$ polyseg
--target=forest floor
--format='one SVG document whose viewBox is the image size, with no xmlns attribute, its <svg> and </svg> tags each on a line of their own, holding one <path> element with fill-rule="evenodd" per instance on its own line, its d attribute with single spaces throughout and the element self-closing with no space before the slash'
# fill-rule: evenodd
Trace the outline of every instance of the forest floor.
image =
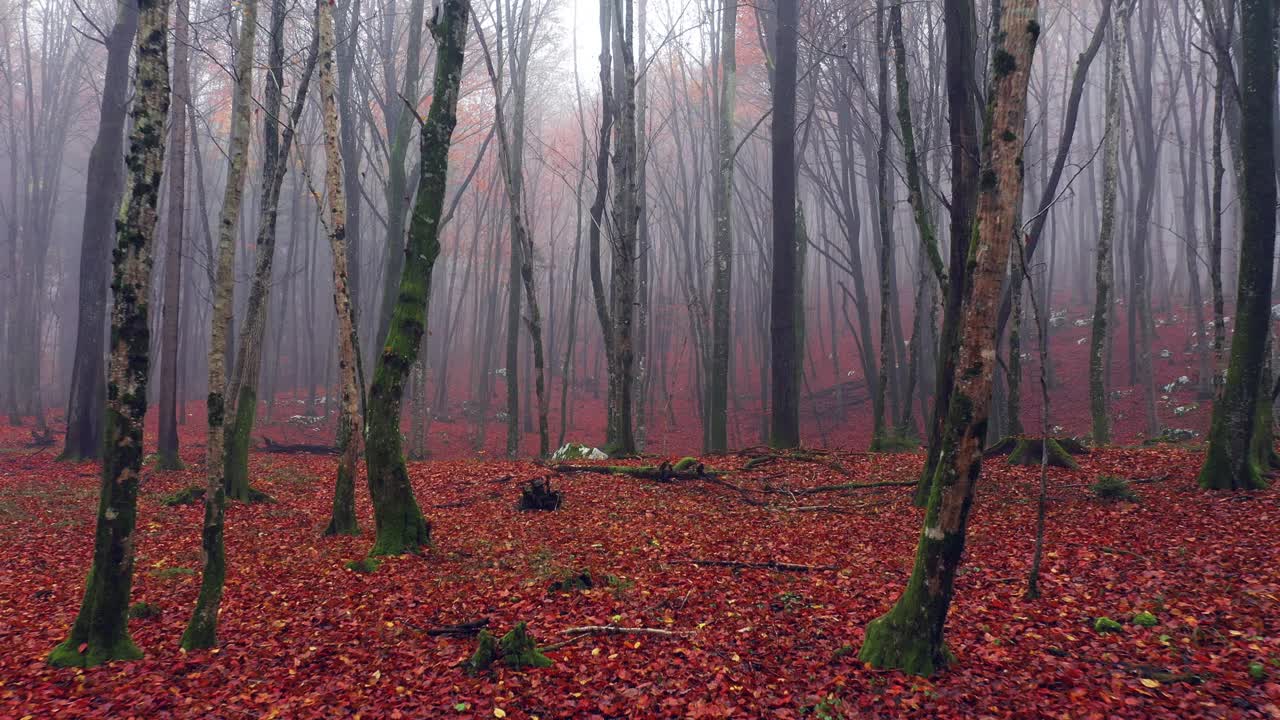
<svg viewBox="0 0 1280 720">
<path fill-rule="evenodd" d="M 19 448 L 19 433 L 0 439 L 0 523 L 0 717 L 476 717 L 1203 717 L 1280 717 L 1280 492 L 1212 494 L 1194 487 L 1199 451 L 1171 446 L 1108 450 L 1082 457 L 1080 470 L 1051 469 L 1042 598 L 1024 600 L 1037 505 L 1038 468 L 1014 468 L 993 457 L 985 466 L 946 635 L 958 662 L 930 680 L 868 669 L 856 658 L 865 625 L 889 607 L 907 580 L 921 518 L 905 485 L 804 494 L 805 487 L 911 480 L 922 456 L 831 453 L 818 462 L 777 461 L 744 471 L 742 455 L 709 459 L 724 481 L 658 482 L 589 473 L 566 474 L 553 481 L 567 496 L 559 512 L 522 513 L 514 509 L 521 481 L 548 472 L 534 463 L 465 460 L 414 462 L 409 469 L 419 501 L 433 524 L 434 545 L 424 555 L 387 559 L 371 574 L 348 569 L 371 545 L 372 518 L 361 487 L 362 537 L 323 538 L 336 464 L 331 456 L 252 454 L 253 482 L 277 502 L 229 507 L 227 536 L 229 567 L 216 651 L 181 653 L 177 644 L 198 589 L 200 506 L 163 507 L 162 497 L 198 481 L 200 446 L 186 445 L 190 471 L 143 473 L 133 597 L 160 610 L 130 627 L 146 659 L 83 671 L 52 669 L 43 660 L 74 619 L 90 558 L 98 479 L 95 465 L 55 463 L 56 449 Z M 474 639 L 431 635 L 430 629 L 484 618 L 498 635 L 522 620 L 543 645 L 567 640 L 566 628 L 593 625 L 657 628 L 672 635 L 590 635 L 549 653 L 552 667 L 469 676 L 460 666 L 474 650 Z M 1101 473 L 1153 481 L 1133 484 L 1137 502 L 1103 502 L 1088 487 Z M 808 565 L 810 571 L 714 565 L 697 560 Z M 592 587 L 552 589 L 587 569 Z M 1119 632 L 1095 631 L 1100 616 L 1119 622 Z M 1133 623 L 1140 611 L 1155 615 L 1152 628 Z"/>
</svg>

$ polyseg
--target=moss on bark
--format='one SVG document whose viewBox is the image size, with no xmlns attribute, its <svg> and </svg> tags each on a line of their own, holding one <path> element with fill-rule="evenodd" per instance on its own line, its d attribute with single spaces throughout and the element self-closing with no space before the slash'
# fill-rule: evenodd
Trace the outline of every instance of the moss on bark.
<svg viewBox="0 0 1280 720">
<path fill-rule="evenodd" d="M 1073 469 L 1079 469 L 1078 464 L 1055 438 L 1037 438 L 1019 437 L 1007 460 L 1009 465 L 1032 466 L 1040 466 L 1043 453 L 1049 466 Z"/>
<path fill-rule="evenodd" d="M 251 432 L 255 418 L 256 404 L 256 393 L 249 383 L 245 383 L 241 388 L 237 399 L 235 416 L 225 438 L 224 489 L 228 498 L 247 502 L 252 499 L 248 471 L 248 456 Z"/>
<path fill-rule="evenodd" d="M 447 183 L 448 153 L 454 128 L 462 72 L 469 5 L 462 0 L 445 0 L 430 28 L 437 42 L 437 57 L 434 81 L 434 100 L 420 132 L 420 178 L 409 229 L 405 265 L 384 346 L 378 358 L 369 397 L 366 454 L 368 480 L 374 506 L 376 539 L 370 555 L 392 555 L 418 551 L 430 542 L 430 527 L 420 511 L 410 485 L 401 445 L 400 412 L 406 381 L 420 348 L 426 322 L 425 312 L 434 264 L 440 252 L 439 229 Z"/>
<path fill-rule="evenodd" d="M 169 105 L 167 46 L 168 0 L 140 0 L 134 76 L 137 90 L 132 103 L 127 192 L 116 222 L 112 286 L 114 304 L 112 309 L 103 459 L 93 558 L 79 612 L 67 639 L 52 650 L 47 661 L 56 666 L 88 667 L 112 660 L 140 659 L 142 653 L 128 634 L 128 611 L 133 572 L 137 505 L 150 360 L 150 325 L 148 307 L 159 183 L 163 167 L 164 131 Z"/>
</svg>

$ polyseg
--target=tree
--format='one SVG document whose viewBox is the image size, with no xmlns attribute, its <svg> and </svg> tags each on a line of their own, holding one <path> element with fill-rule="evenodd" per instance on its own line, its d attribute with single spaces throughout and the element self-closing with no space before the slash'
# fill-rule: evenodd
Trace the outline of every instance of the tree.
<svg viewBox="0 0 1280 720">
<path fill-rule="evenodd" d="M 414 497 L 403 456 L 399 422 L 405 384 L 420 347 L 426 328 L 425 306 L 430 293 L 432 271 L 440 250 L 439 227 L 447 184 L 448 154 L 455 125 L 469 9 L 467 0 L 444 0 L 439 15 L 429 27 L 437 43 L 437 52 L 432 105 L 420 129 L 420 176 L 409 228 L 406 261 L 385 342 L 375 368 L 368 401 L 366 455 L 368 479 L 375 512 L 376 538 L 370 555 L 392 555 L 414 552 L 430 542 L 430 528 Z"/>
<path fill-rule="evenodd" d="M 729 378 L 731 371 L 731 314 L 733 247 L 732 226 L 734 158 L 734 118 L 737 76 L 736 59 L 736 24 L 738 4 L 736 0 L 723 0 L 721 7 L 720 46 L 720 67 L 717 134 L 718 170 L 713 191 L 714 245 L 712 267 L 712 338 L 711 365 L 708 375 L 708 394 L 706 448 L 710 453 L 727 451 L 727 411 Z"/>
<path fill-rule="evenodd" d="M 635 335 L 633 327 L 636 301 L 638 224 L 643 202 L 638 191 L 638 164 L 636 126 L 636 73 L 632 43 L 632 20 L 629 1 L 617 0 L 613 5 L 614 42 L 618 60 L 615 65 L 614 91 L 616 100 L 615 147 L 612 160 L 614 179 L 612 257 L 609 302 L 611 322 L 609 329 L 611 350 L 609 354 L 606 447 L 610 454 L 634 455 L 636 446 L 633 429 Z"/>
<path fill-rule="evenodd" d="M 403 101 L 397 103 L 394 93 L 398 90 L 395 86 L 394 55 L 385 58 L 388 63 L 385 112 L 387 116 L 388 150 L 387 180 L 384 197 L 387 210 L 386 222 L 387 264 L 384 279 L 384 291 L 374 341 L 383 341 L 388 330 L 405 261 L 404 251 L 405 215 L 407 200 L 405 161 L 411 137 L 411 115 Z M 418 87 L 420 71 L 421 39 L 423 26 L 424 0 L 412 0 L 409 9 L 404 85 L 398 92 L 411 103 L 416 103 L 419 95 Z"/>
<path fill-rule="evenodd" d="M 949 207 L 950 244 L 947 292 L 940 335 L 935 393 L 926 462 L 912 502 L 923 507 L 927 502 L 941 453 L 942 436 L 954 381 L 960 310 L 966 290 L 966 268 L 968 252 L 972 237 L 976 198 L 979 186 L 977 101 L 975 89 L 976 23 L 973 0 L 943 0 L 945 51 L 945 81 L 948 109 L 948 129 L 951 152 L 951 184 L 953 191 Z"/>
<path fill-rule="evenodd" d="M 134 556 L 137 498 L 143 454 L 143 428 L 150 363 L 149 348 L 149 307 L 153 248 L 165 143 L 164 132 L 169 106 L 169 85 L 167 49 L 168 0 L 140 0 L 134 76 L 136 91 L 131 111 L 132 126 L 126 163 L 128 170 L 127 191 L 116 226 L 116 246 L 113 257 L 112 307 L 108 370 L 104 452 L 93 560 L 80 610 L 67 639 L 50 653 L 49 662 L 58 666 L 94 666 L 110 660 L 138 659 L 143 654 L 130 637 L 127 625 Z"/>
<path fill-rule="evenodd" d="M 190 95 L 189 46 L 189 0 L 178 0 L 175 15 L 172 113 L 168 158 L 168 214 L 166 228 L 168 235 L 164 265 L 159 406 L 158 467 L 168 470 L 182 469 L 183 465 L 179 456 L 177 405 L 178 351 L 180 337 L 180 312 L 182 269 L 182 253 L 186 206 L 186 169 L 187 101 Z"/>
<path fill-rule="evenodd" d="M 263 496 L 251 490 L 248 472 L 248 454 L 257 408 L 258 385 L 262 372 L 262 351 L 264 346 L 268 307 L 271 296 L 279 201 L 297 124 L 300 117 L 316 61 L 316 45 L 314 38 L 305 61 L 293 106 L 287 118 L 280 118 L 284 81 L 284 25 L 287 12 L 283 0 L 272 0 L 267 79 L 265 85 L 263 135 L 263 165 L 259 198 L 260 215 L 256 240 L 256 267 L 236 346 L 237 354 L 227 395 L 230 426 L 226 434 L 224 468 L 224 486 L 229 498 L 244 501 L 259 499 Z"/>
<path fill-rule="evenodd" d="M 772 154 L 773 214 L 772 272 L 770 329 L 771 345 L 771 415 L 770 444 L 776 448 L 794 448 L 800 445 L 799 408 L 799 371 L 801 355 L 796 324 L 797 269 L 796 262 L 796 189 L 795 120 L 796 113 L 798 0 L 779 0 L 777 7 L 777 33 L 771 134 Z"/>
<path fill-rule="evenodd" d="M 1107 395 L 1107 366 L 1105 354 L 1111 305 L 1110 295 L 1113 273 L 1112 243 L 1115 234 L 1120 140 L 1123 132 L 1121 99 L 1125 50 L 1126 8 L 1120 7 L 1107 35 L 1107 71 L 1104 119 L 1103 186 L 1101 227 L 1097 243 L 1095 298 L 1089 357 L 1090 401 L 1092 420 L 1092 438 L 1095 448 L 1110 443 L 1110 419 Z"/>
<path fill-rule="evenodd" d="M 859 658 L 873 666 L 900 669 L 911 674 L 930 675 L 951 660 L 942 638 L 946 615 L 953 597 L 954 581 L 964 547 L 966 525 L 981 468 L 983 442 L 991 404 L 992 381 L 995 362 L 995 332 L 1001 291 L 1022 199 L 1022 153 L 1027 89 L 1033 55 L 1039 33 L 1038 0 L 1005 0 L 993 40 L 991 80 L 974 241 L 969 251 L 971 278 L 963 305 L 953 392 L 948 410 L 937 476 L 933 482 L 910 581 L 893 608 L 868 626 Z"/>
<path fill-rule="evenodd" d="M 353 298 L 348 279 L 349 247 L 346 241 L 347 206 L 340 143 L 341 139 L 340 120 L 336 102 L 334 69 L 336 38 L 332 5 L 324 0 L 317 0 L 317 41 L 323 49 L 319 81 L 326 164 L 325 180 L 329 209 L 327 228 L 331 252 L 339 351 L 340 411 L 337 438 L 339 456 L 332 516 L 324 534 L 358 534 L 359 530 L 355 512 L 355 481 L 363 432 L 359 346 Z"/>
<path fill-rule="evenodd" d="M 1225 386 L 1213 410 L 1208 453 L 1198 478 L 1202 488 L 1235 490 L 1261 488 L 1266 484 L 1251 445 L 1258 428 L 1257 408 L 1268 388 L 1262 383 L 1268 343 L 1273 275 L 1277 195 L 1275 174 L 1274 111 L 1276 92 L 1276 56 L 1274 42 L 1275 9 L 1272 0 L 1241 0 L 1242 51 L 1239 64 L 1241 119 L 1241 214 L 1240 261 L 1236 307 L 1237 316 L 1232 338 Z"/>
<path fill-rule="evenodd" d="M 239 40 L 236 47 L 226 187 L 219 218 L 213 298 L 212 324 L 208 357 L 209 374 L 207 407 L 206 484 L 201 546 L 204 564 L 200 591 L 192 616 L 180 642 L 184 649 L 208 648 L 216 645 L 216 626 L 226 569 L 223 535 L 225 512 L 224 466 L 227 376 L 232 303 L 235 244 L 241 210 L 251 128 L 253 61 L 257 24 L 257 0 L 246 0 L 242 6 Z"/>
<path fill-rule="evenodd" d="M 499 162 L 507 198 L 515 274 L 511 278 L 513 292 L 523 287 L 529 309 L 526 324 L 534 353 L 535 384 L 538 402 L 539 458 L 550 454 L 547 418 L 548 406 L 545 382 L 545 362 L 541 316 L 532 269 L 533 245 L 523 194 L 523 141 L 527 64 L 533 32 L 528 15 L 530 3 L 525 2 L 519 27 L 511 29 L 511 46 L 508 52 L 513 81 L 510 99 L 515 103 L 515 118 L 509 125 L 503 106 L 507 96 L 477 17 L 472 19 L 481 46 L 494 95 L 495 126 L 499 140 Z M 514 457 L 518 448 L 518 397 L 516 393 L 518 324 L 509 324 L 507 350 L 508 420 L 507 450 L 510 457 Z M 508 306 L 509 320 L 518 316 L 520 304 L 518 292 Z M 499 26 L 496 39 L 501 40 L 503 29 Z"/>
<path fill-rule="evenodd" d="M 67 409 L 67 436 L 62 458 L 72 461 L 100 457 L 103 449 L 105 386 L 103 335 L 108 259 L 112 233 L 110 221 L 117 210 L 124 179 L 124 169 L 120 161 L 123 155 L 124 125 L 128 108 L 128 79 L 130 54 L 138 24 L 138 9 L 132 0 L 120 2 L 115 24 L 106 40 L 107 58 L 98 131 L 91 151 L 86 176 L 86 198 L 80 264 L 80 300 L 70 397 Z"/>
</svg>

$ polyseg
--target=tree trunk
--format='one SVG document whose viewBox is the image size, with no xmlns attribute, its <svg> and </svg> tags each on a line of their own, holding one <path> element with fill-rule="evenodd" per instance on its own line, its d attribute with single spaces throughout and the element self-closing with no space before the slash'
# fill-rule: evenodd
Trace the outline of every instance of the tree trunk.
<svg viewBox="0 0 1280 720">
<path fill-rule="evenodd" d="M 158 468 L 168 470 L 182 469 L 177 428 L 178 399 L 177 382 L 180 336 L 182 268 L 182 253 L 186 207 L 186 170 L 187 100 L 190 95 L 189 46 L 189 0 L 178 0 L 175 16 L 173 79 L 176 102 L 172 106 L 169 147 L 167 239 L 163 288 L 158 454 Z"/>
<path fill-rule="evenodd" d="M 468 4 L 463 0 L 444 0 L 438 18 L 429 27 L 438 44 L 432 105 L 420 131 L 420 176 L 409 229 L 406 259 L 386 341 L 378 357 L 369 396 L 366 456 L 368 478 L 375 511 L 376 537 L 370 555 L 395 555 L 416 551 L 430 542 L 430 528 L 413 495 L 402 451 L 399 421 L 405 381 L 417 357 L 426 326 L 425 307 L 429 296 L 432 271 L 440 250 L 439 227 L 447 185 L 448 153 L 455 124 L 467 28 Z"/>
<path fill-rule="evenodd" d="M 945 620 L 953 595 L 954 581 L 964 547 L 966 525 L 981 467 L 982 444 L 990 409 L 996 323 L 1011 242 L 1022 199 L 1022 154 L 1027 88 L 1035 45 L 1039 34 L 1038 0 L 1006 0 L 993 47 L 987 133 L 978 202 L 975 241 L 970 251 L 972 275 L 964 303 L 953 394 L 949 408 L 936 481 L 932 483 L 926 515 L 909 584 L 893 608 L 868 626 L 859 658 L 875 667 L 900 669 L 911 674 L 930 675 L 952 659 L 942 640 Z"/>
<path fill-rule="evenodd" d="M 149 369 L 149 303 L 157 202 L 163 168 L 165 126 L 169 104 L 169 82 L 167 52 L 168 0 L 140 0 L 134 99 L 131 112 L 132 126 L 127 162 L 129 183 L 116 233 L 112 288 L 115 301 L 111 318 L 104 453 L 93 560 L 81 607 L 67 640 L 52 650 L 48 662 L 58 666 L 94 666 L 110 660 L 138 659 L 142 654 L 128 633 L 128 612 L 133 570 L 137 500 L 143 453 L 143 430 Z"/>
<path fill-rule="evenodd" d="M 107 56 L 98 133 L 88 159 L 86 197 L 81 250 L 78 313 L 70 398 L 68 403 L 66 445 L 60 458 L 73 461 L 101 457 L 103 450 L 103 431 L 106 376 L 104 366 L 105 350 L 103 346 L 108 267 L 114 215 L 118 212 L 120 195 L 124 180 L 123 153 L 125 119 L 128 110 L 130 53 L 139 22 L 137 4 L 132 0 L 119 3 L 116 21 L 106 42 Z"/>
<path fill-rule="evenodd" d="M 280 121 L 284 57 L 283 36 L 286 11 L 283 0 L 272 0 L 272 12 L 268 74 L 263 110 L 264 158 L 260 196 L 260 214 L 256 242 L 256 268 L 245 311 L 245 319 L 239 330 L 238 353 L 228 394 L 231 423 L 226 439 L 224 487 L 229 498 L 249 502 L 254 496 L 249 483 L 248 456 L 257 407 L 257 391 L 262 369 L 262 353 L 272 286 L 272 277 L 279 199 L 288 164 L 295 128 L 301 115 L 316 59 L 316 40 L 314 36 L 303 70 L 296 97 L 285 124 Z"/>
<path fill-rule="evenodd" d="M 335 307 L 339 346 L 339 366 L 341 401 L 336 442 L 339 455 L 332 516 L 324 534 L 358 534 L 359 529 L 355 511 L 355 480 L 358 468 L 363 419 L 361 411 L 360 360 L 355 310 L 348 279 L 348 246 L 346 240 L 347 204 L 345 194 L 343 163 L 340 146 L 341 138 L 340 121 L 335 94 L 335 40 L 333 6 L 325 0 L 317 0 L 318 21 L 317 40 L 323 51 L 319 80 L 326 163 L 325 179 L 329 205 L 327 228 L 332 256 Z"/>
<path fill-rule="evenodd" d="M 224 468 L 227 373 L 226 365 L 233 301 L 235 243 L 242 204 L 251 128 L 253 61 L 257 24 L 257 0 L 243 2 L 239 42 L 236 49 L 227 178 L 219 223 L 213 295 L 212 327 L 208 358 L 209 372 L 207 410 L 206 480 L 205 511 L 202 533 L 202 552 L 204 563 L 200 592 L 190 621 L 182 637 L 181 646 L 185 649 L 208 648 L 216 645 L 216 626 L 226 569 L 223 535 L 225 512 Z"/>
<path fill-rule="evenodd" d="M 737 78 L 736 57 L 736 23 L 738 8 L 737 0 L 724 0 L 721 5 L 720 46 L 720 72 L 717 133 L 718 170 L 712 195 L 714 223 L 711 300 L 712 337 L 711 364 L 708 374 L 707 439 L 706 450 L 714 454 L 727 451 L 727 409 L 732 347 L 731 337 L 733 241 L 732 234 L 733 179 L 735 162 L 734 117 Z"/>
<path fill-rule="evenodd" d="M 614 176 L 612 259 L 609 300 L 611 321 L 608 409 L 606 439 L 606 451 L 610 454 L 630 455 L 636 452 L 633 428 L 634 374 L 634 323 L 636 291 L 637 238 L 641 199 L 638 195 L 635 82 L 636 74 L 632 49 L 630 3 L 614 2 L 614 34 L 618 56 L 614 91 L 617 97 L 616 148 L 612 159 Z M 624 17 L 623 4 L 628 8 Z"/>
<path fill-rule="evenodd" d="M 405 100 L 416 108 L 419 98 L 418 82 L 420 71 L 421 39 L 424 11 L 424 0 L 412 0 L 409 11 L 404 84 L 399 94 L 405 99 L 390 97 L 396 90 L 393 86 L 387 87 L 389 151 L 385 199 L 387 211 L 386 220 L 387 263 L 383 283 L 383 294 L 375 341 L 384 342 L 397 300 L 400 277 L 406 261 L 405 234 L 405 214 L 407 202 L 406 174 L 404 165 L 410 140 L 412 118 L 405 104 Z"/>
<path fill-rule="evenodd" d="M 972 239 L 975 206 L 979 183 L 979 150 L 975 84 L 976 24 L 973 0 L 944 0 L 943 7 L 946 54 L 945 82 L 948 101 L 952 186 L 961 190 L 953 194 L 950 205 L 950 229 L 949 280 L 939 343 L 936 387 L 927 456 L 913 502 L 922 507 L 927 503 L 941 453 L 942 434 L 953 387 L 961 305 L 966 291 L 966 270 L 968 250 Z"/>
<path fill-rule="evenodd" d="M 778 449 L 798 447 L 800 443 L 798 374 L 800 350 L 797 344 L 796 311 L 796 192 L 795 117 L 796 113 L 798 0 L 782 0 L 777 6 L 777 33 L 771 132 L 773 197 L 772 201 L 773 229 L 770 335 L 771 339 L 771 413 L 770 444 Z"/>
<path fill-rule="evenodd" d="M 1241 0 L 1243 48 L 1240 64 L 1241 114 L 1241 212 L 1240 265 L 1237 292 L 1237 318 L 1233 332 L 1225 387 L 1214 407 L 1207 457 L 1199 475 L 1200 486 L 1211 489 L 1252 489 L 1264 487 L 1265 481 L 1250 446 L 1258 427 L 1259 394 L 1269 391 L 1262 385 L 1269 331 L 1276 215 L 1276 197 L 1273 105 L 1276 91 L 1276 57 L 1274 45 L 1275 4 L 1267 0 Z"/>
</svg>

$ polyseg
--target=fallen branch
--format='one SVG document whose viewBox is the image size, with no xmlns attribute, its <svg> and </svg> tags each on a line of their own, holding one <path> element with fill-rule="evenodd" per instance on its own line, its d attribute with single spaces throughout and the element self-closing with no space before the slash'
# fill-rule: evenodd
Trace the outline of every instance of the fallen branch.
<svg viewBox="0 0 1280 720">
<path fill-rule="evenodd" d="M 693 635 L 692 631 L 672 631 L 654 628 L 634 627 L 623 627 L 615 625 L 607 625 L 603 626 L 583 626 L 564 629 L 560 633 L 574 636 L 566 640 L 539 647 L 538 650 L 543 653 L 562 648 L 589 636 L 604 634 L 608 635 L 631 634 L 637 634 L 667 637 L 677 637 Z"/>
<path fill-rule="evenodd" d="M 478 634 L 480 630 L 486 628 L 489 624 L 489 618 L 481 618 L 481 619 L 453 625 L 448 625 L 425 630 L 425 634 L 432 636 L 463 637 L 470 637 Z"/>
<path fill-rule="evenodd" d="M 808 488 L 789 489 L 785 488 L 767 488 L 761 492 L 799 496 L 804 496 L 828 492 L 888 487 L 910 486 L 914 487 L 919 483 L 915 480 L 907 480 L 903 481 L 887 481 L 871 483 L 853 483 L 819 486 Z"/>
<path fill-rule="evenodd" d="M 259 449 L 264 452 L 278 454 L 316 454 L 339 455 L 338 448 L 325 445 L 313 444 L 293 444 L 277 443 L 267 436 L 262 436 L 263 445 Z"/>
<path fill-rule="evenodd" d="M 851 515 L 856 514 L 847 508 L 831 505 L 815 505 L 813 506 L 785 507 L 771 507 L 768 509 L 779 512 L 834 512 L 832 513 Z"/>
<path fill-rule="evenodd" d="M 761 569 L 771 569 L 776 571 L 795 572 L 826 571 L 833 571 L 839 569 L 835 566 L 831 565 L 815 566 L 774 561 L 760 562 L 737 561 L 706 559 L 692 559 L 688 560 L 673 560 L 667 561 L 673 564 L 686 564 L 738 568 Z"/>
</svg>

